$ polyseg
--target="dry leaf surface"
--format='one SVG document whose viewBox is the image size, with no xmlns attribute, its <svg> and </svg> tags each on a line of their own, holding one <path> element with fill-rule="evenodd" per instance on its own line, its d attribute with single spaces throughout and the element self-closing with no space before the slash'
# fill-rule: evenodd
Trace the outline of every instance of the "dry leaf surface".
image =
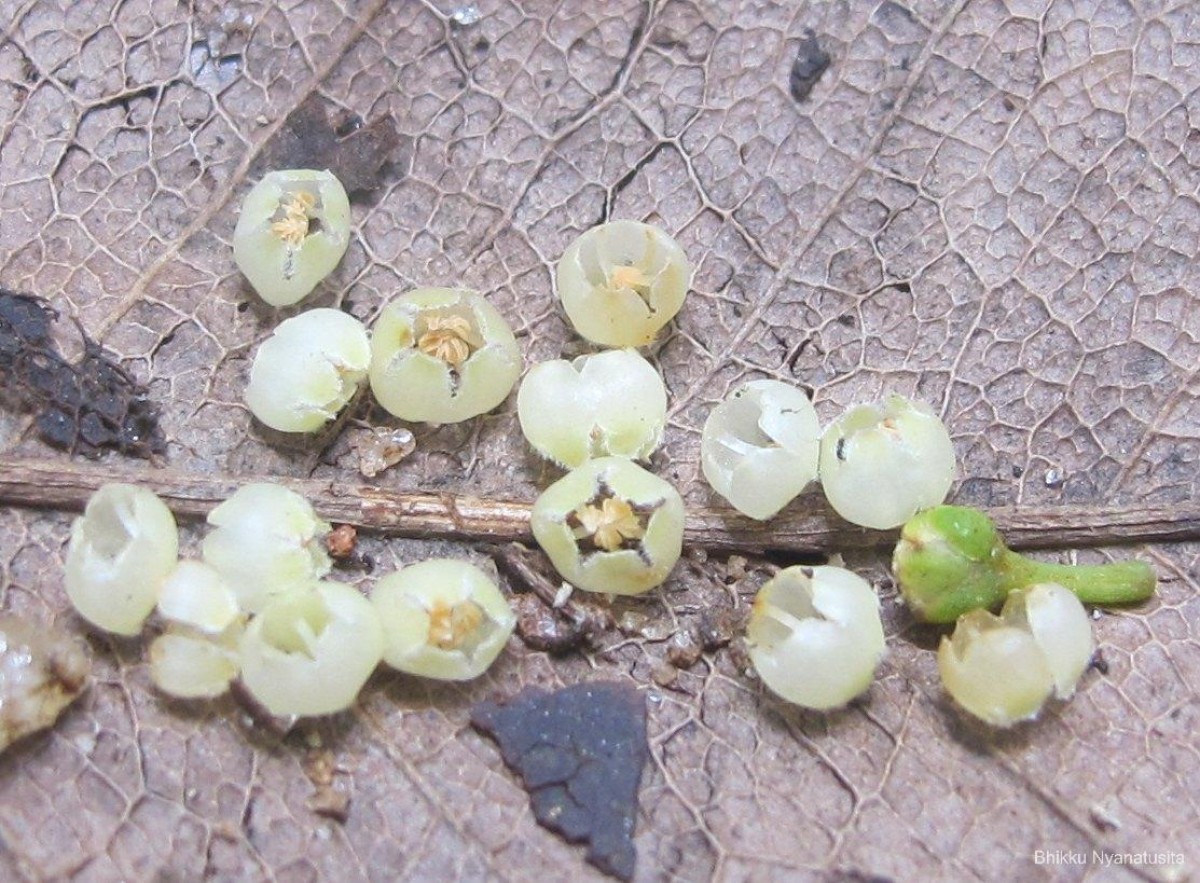
<svg viewBox="0 0 1200 883">
<path fill-rule="evenodd" d="M 930 400 L 949 423 L 964 470 L 954 499 L 982 505 L 1189 503 L 1197 499 L 1200 440 L 1200 17 L 1193 3 L 1064 2 L 766 3 L 645 2 L 292 2 L 288 3 L 0 1 L 0 286 L 42 295 L 119 357 L 160 403 L 170 465 L 186 473 L 358 480 L 354 428 L 301 444 L 262 432 L 240 403 L 253 348 L 277 322 L 232 267 L 231 236 L 250 170 L 288 114 L 312 96 L 367 120 L 390 114 L 404 145 L 382 187 L 354 206 L 356 236 L 342 265 L 305 306 L 340 306 L 369 322 L 389 296 L 415 285 L 457 281 L 481 289 L 513 322 L 529 361 L 578 351 L 552 295 L 552 263 L 577 232 L 613 216 L 653 221 L 675 233 L 697 266 L 693 295 L 654 357 L 673 397 L 672 423 L 654 466 L 696 504 L 715 503 L 698 474 L 698 430 L 711 404 L 742 379 L 770 376 L 811 386 L 821 417 L 888 389 Z M 638 611 L 643 628 L 609 635 L 603 651 L 553 660 L 516 642 L 481 682 L 449 688 L 378 674 L 355 713 L 305 727 L 283 740 L 250 727 L 232 702 L 188 707 L 154 694 L 138 645 L 94 639 L 98 683 L 49 733 L 0 758 L 0 879 L 593 879 L 579 852 L 540 829 L 493 746 L 466 727 L 470 703 L 531 684 L 552 687 L 594 678 L 627 679 L 647 690 L 652 761 L 643 785 L 637 879 L 847 879 L 838 873 L 946 880 L 1159 878 L 1164 870 L 1035 865 L 1035 851 L 1183 854 L 1189 869 L 1200 864 L 1199 544 L 1120 549 L 1152 558 L 1163 582 L 1154 602 L 1095 621 L 1108 673 L 1089 672 L 1076 699 L 1015 734 L 993 735 L 961 721 L 938 692 L 932 634 L 915 628 L 895 600 L 881 555 L 844 551 L 883 590 L 890 654 L 867 699 L 836 715 L 809 715 L 781 705 L 741 672 L 735 643 L 666 678 L 661 671 L 676 632 L 697 629 L 705 608 L 746 604 L 762 572 L 696 556 Z M 417 452 L 373 480 L 381 487 L 531 498 L 554 477 L 521 444 L 512 399 L 496 413 L 465 425 L 417 430 Z M 60 587 L 68 514 L 0 509 L 2 608 L 79 629 Z M 336 787 L 351 797 L 344 825 L 311 811 L 307 757 L 318 746 L 334 754 Z M 466 546 L 360 537 L 379 570 L 432 553 L 481 556 Z M 832 60 L 802 103 L 790 95 L 789 75 L 810 28 Z M 0 414 L 2 455 L 66 459 L 39 442 L 26 414 Z"/>
</svg>

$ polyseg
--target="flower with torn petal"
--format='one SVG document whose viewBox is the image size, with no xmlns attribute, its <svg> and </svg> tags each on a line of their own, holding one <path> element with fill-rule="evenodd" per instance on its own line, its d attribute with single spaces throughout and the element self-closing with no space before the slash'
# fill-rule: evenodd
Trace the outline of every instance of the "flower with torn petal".
<svg viewBox="0 0 1200 883">
<path fill-rule="evenodd" d="M 497 586 L 478 568 L 464 561 L 448 559 L 432 559 L 412 565 L 382 578 L 373 590 L 371 599 L 377 609 L 384 632 L 384 662 L 398 670 L 425 677 L 447 680 L 467 680 L 482 674 L 498 656 L 515 627 L 515 616 Z"/>
<path fill-rule="evenodd" d="M 677 491 L 666 482 L 622 457 L 607 457 L 586 462 L 546 489 L 534 505 L 532 515 L 532 532 L 560 574 L 577 588 L 610 594 L 633 595 L 643 593 L 665 581 L 681 554 L 685 507 Z"/>
<path fill-rule="evenodd" d="M 84 514 L 73 523 L 66 557 L 65 587 L 72 604 L 83 617 L 102 629 L 125 636 L 136 635 L 156 604 L 161 583 L 176 564 L 178 557 L 178 531 L 172 514 L 163 502 L 149 490 L 128 484 L 108 484 L 100 488 L 88 501 Z"/>
<path fill-rule="evenodd" d="M 1078 681 L 1088 666 L 1095 651 L 1095 643 L 1088 614 L 1079 598 L 1064 586 L 1053 583 L 1041 583 L 1010 593 L 1002 612 L 1003 617 L 1015 623 L 1023 623 L 1045 655 L 1055 683 L 1056 698 L 1069 699 L 1074 693 Z"/>
<path fill-rule="evenodd" d="M 685 254 L 676 241 L 662 230 L 646 224 L 627 220 L 619 220 L 589 229 L 568 246 L 556 267 L 557 291 L 570 321 L 581 336 L 599 345 L 619 347 L 646 345 L 653 341 L 659 330 L 679 312 L 689 287 L 691 270 Z"/>
<path fill-rule="evenodd" d="M 238 659 L 245 688 L 275 716 L 333 714 L 351 706 L 364 684 L 383 656 L 383 633 L 375 606 L 351 586 L 321 581 L 310 588 L 276 598 L 251 619 L 239 643 Z"/>
<path fill-rule="evenodd" d="M 336 416 L 355 394 L 366 375 L 370 360 L 370 346 L 366 329 L 359 320 L 339 310 L 323 308 L 304 312 L 279 324 L 270 338 L 263 342 L 255 356 L 245 397 L 248 408 L 261 422 L 274 429 L 287 432 L 311 432 L 319 429 Z"/>
<path fill-rule="evenodd" d="M 713 409 L 705 423 L 701 439 L 701 461 L 704 474 L 710 485 L 742 513 L 759 520 L 771 518 L 792 500 L 816 477 L 819 453 L 820 428 L 815 410 L 804 391 L 779 381 L 759 380 L 744 384 Z"/>
<path fill-rule="evenodd" d="M 1095 650 L 1089 617 L 1077 596 L 1061 585 L 1045 582 L 1009 592 L 999 617 L 980 609 L 961 616 L 951 637 L 942 639 L 938 653 L 939 669 L 947 692 L 963 708 L 991 725 L 1005 727 L 1035 717 L 1052 693 L 1062 700 L 1071 697 Z"/>
<path fill-rule="evenodd" d="M 973 715 L 994 726 L 1005 727 L 1035 717 L 1054 688 L 1054 678 L 1044 655 L 1029 632 L 985 610 L 974 610 L 959 618 L 952 636 L 942 638 L 938 653 L 938 664 L 945 689 L 958 704 Z"/>
<path fill-rule="evenodd" d="M 943 503 L 955 475 L 955 452 L 946 427 L 928 405 L 891 394 L 882 405 L 861 405 L 851 408 L 826 428 L 821 441 L 819 470 L 823 489 L 830 504 L 842 518 L 856 525 L 876 529 L 888 529 L 900 526 L 918 511 Z"/>
<path fill-rule="evenodd" d="M 866 581 L 850 571 L 834 566 L 803 567 L 794 565 L 779 572 L 762 587 L 756 596 L 747 629 L 750 656 L 756 670 L 767 687 L 786 700 L 812 709 L 826 709 L 842 706 L 868 688 L 886 648 L 877 595 Z"/>
<path fill-rule="evenodd" d="M 346 192 L 336 177 L 328 171 L 302 170 L 282 170 L 269 173 L 252 189 L 243 202 L 234 235 L 234 258 L 238 266 L 264 301 L 274 306 L 285 306 L 297 303 L 307 295 L 337 266 L 349 245 L 350 209 Z"/>
<path fill-rule="evenodd" d="M 148 651 L 151 679 L 160 690 L 176 698 L 189 699 L 213 698 L 226 692 L 231 682 L 238 675 L 237 643 L 242 631 L 241 621 L 237 621 L 219 634 L 211 634 L 181 624 L 172 624 L 150 644 Z"/>
<path fill-rule="evenodd" d="M 323 540 L 331 526 L 317 517 L 310 504 L 298 494 L 278 485 L 255 483 L 244 486 L 209 514 L 207 521 L 217 529 L 210 532 L 203 542 L 203 560 L 216 569 L 238 598 L 240 608 L 246 612 L 256 612 L 273 596 L 306 587 L 329 572 L 331 565 Z"/>
<path fill-rule="evenodd" d="M 651 364 L 631 348 L 581 356 L 573 361 L 555 360 L 534 365 L 523 380 L 518 395 L 518 415 L 525 438 L 540 454 L 567 468 L 578 466 L 589 458 L 610 455 L 646 460 L 659 443 L 665 423 L 667 399 L 663 381 Z"/>
<path fill-rule="evenodd" d="M 170 622 L 187 626 L 208 634 L 218 634 L 228 628 L 240 615 L 237 598 L 216 569 L 200 561 L 181 560 L 161 583 L 157 607 L 160 616 Z"/>
<path fill-rule="evenodd" d="M 497 310 L 480 295 L 471 291 L 443 288 L 422 288 L 399 297 L 386 306 L 372 329 L 370 376 L 371 389 L 380 405 L 400 419 L 441 424 L 459 422 L 493 409 L 503 401 L 519 377 L 522 361 L 512 330 Z"/>
</svg>

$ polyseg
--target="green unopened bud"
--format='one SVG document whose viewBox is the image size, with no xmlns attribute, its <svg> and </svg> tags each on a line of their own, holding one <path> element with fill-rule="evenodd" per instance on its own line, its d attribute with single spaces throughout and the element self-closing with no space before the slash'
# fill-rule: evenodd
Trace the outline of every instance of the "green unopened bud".
<svg viewBox="0 0 1200 883">
<path fill-rule="evenodd" d="M 976 509 L 953 506 L 940 506 L 918 513 L 904 525 L 893 558 L 893 570 L 904 598 L 918 619 L 930 622 L 951 622 L 970 610 L 994 608 L 1004 601 L 1010 592 L 1040 582 L 1053 582 L 1066 586 L 1084 602 L 1105 605 L 1141 601 L 1152 595 L 1157 581 L 1151 567 L 1143 561 L 1116 562 L 1111 564 L 1074 566 L 1031 560 L 1008 549 L 988 516 Z"/>
<path fill-rule="evenodd" d="M 934 622 L 951 622 L 969 610 L 992 607 L 1002 602 L 1009 590 L 999 565 L 1007 551 L 992 522 L 980 511 L 963 507 L 939 506 L 918 513 L 905 524 L 893 557 L 893 571 L 906 601 L 918 619 Z"/>
</svg>

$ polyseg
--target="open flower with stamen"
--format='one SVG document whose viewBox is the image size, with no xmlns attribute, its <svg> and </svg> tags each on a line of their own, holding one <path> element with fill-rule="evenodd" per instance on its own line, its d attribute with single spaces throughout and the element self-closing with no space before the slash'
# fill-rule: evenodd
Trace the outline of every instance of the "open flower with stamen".
<svg viewBox="0 0 1200 883">
<path fill-rule="evenodd" d="M 556 268 L 557 291 L 567 315 L 578 333 L 594 343 L 617 347 L 645 345 L 653 341 L 660 329 L 679 312 L 690 284 L 691 269 L 683 250 L 671 236 L 656 227 L 628 220 L 618 220 L 589 229 L 567 247 Z"/>
<path fill-rule="evenodd" d="M 289 247 L 295 249 L 300 247 L 309 230 L 310 220 L 304 214 L 294 214 L 289 212 L 281 219 L 272 223 L 271 228 L 272 232 Z"/>
<path fill-rule="evenodd" d="M 503 402 L 518 378 L 522 365 L 519 349 L 510 327 L 497 310 L 479 294 L 465 290 L 442 288 L 423 288 L 405 294 L 387 305 L 372 329 L 370 379 L 373 393 L 382 407 L 401 419 L 437 423 L 456 423 L 490 410 Z"/>
<path fill-rule="evenodd" d="M 596 548 L 611 552 L 624 547 L 627 541 L 640 540 L 645 534 L 645 526 L 627 501 L 613 497 L 604 497 L 599 504 L 586 504 L 577 509 L 574 514 L 579 524 L 575 531 L 578 539 L 589 539 Z"/>
<path fill-rule="evenodd" d="M 464 561 L 449 559 L 433 559 L 408 566 L 379 580 L 371 596 L 384 630 L 384 662 L 398 670 L 421 676 L 445 680 L 467 680 L 482 674 L 498 656 L 515 626 L 515 616 L 495 583 L 478 568 Z"/>
<path fill-rule="evenodd" d="M 417 340 L 418 349 L 434 358 L 445 362 L 451 366 L 454 370 L 458 370 L 480 344 L 478 335 L 473 328 L 470 321 L 462 315 L 434 315 L 423 318 L 424 330 Z"/>
<path fill-rule="evenodd" d="M 665 581 L 681 554 L 685 507 L 677 491 L 668 483 L 621 457 L 607 457 L 588 461 L 545 490 L 533 507 L 532 522 L 533 534 L 561 575 L 580 589 L 611 594 L 634 595 L 643 593 Z"/>
<path fill-rule="evenodd" d="M 234 235 L 234 256 L 236 264 L 263 300 L 276 307 L 295 304 L 310 293 L 339 263 L 350 243 L 350 202 L 343 187 L 331 172 L 312 170 L 281 170 L 269 173 L 253 188 L 243 201 Z"/>
<path fill-rule="evenodd" d="M 287 245 L 294 249 L 299 249 L 311 230 L 314 210 L 317 200 L 311 192 L 304 190 L 297 190 L 285 196 L 278 209 L 283 215 L 271 225 L 272 232 Z"/>
</svg>

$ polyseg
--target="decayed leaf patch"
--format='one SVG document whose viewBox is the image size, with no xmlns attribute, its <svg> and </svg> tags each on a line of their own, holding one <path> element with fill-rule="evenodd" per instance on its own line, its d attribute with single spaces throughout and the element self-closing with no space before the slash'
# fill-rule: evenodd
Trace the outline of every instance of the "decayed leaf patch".
<svg viewBox="0 0 1200 883">
<path fill-rule="evenodd" d="M 158 423 L 158 407 L 147 398 L 149 392 L 80 329 L 85 355 L 75 364 L 62 357 L 52 337 L 52 325 L 58 314 L 41 298 L 0 289 L 0 391 L 7 392 L 23 406 L 35 411 L 38 432 L 45 441 L 59 448 L 93 457 L 108 447 L 129 455 L 148 458 L 165 452 L 165 441 Z"/>
<path fill-rule="evenodd" d="M 506 702 L 481 702 L 471 710 L 471 724 L 497 741 L 506 764 L 522 778 L 538 822 L 573 842 L 588 843 L 587 860 L 605 872 L 627 881 L 633 877 L 636 858 L 633 837 L 641 772 L 649 754 L 646 742 L 646 708 L 644 695 L 631 685 L 613 682 L 577 684 L 551 693 L 530 686 Z"/>
<path fill-rule="evenodd" d="M 375 190 L 383 184 L 389 167 L 402 141 L 395 122 L 390 116 L 380 116 L 368 122 L 349 112 L 336 112 L 317 96 L 311 95 L 295 109 L 265 148 L 256 166 L 260 174 L 277 169 L 311 169 L 332 171 L 350 195 Z"/>
<path fill-rule="evenodd" d="M 484 291 L 515 321 L 528 359 L 558 358 L 572 342 L 553 300 L 552 261 L 572 237 L 603 216 L 662 222 L 698 264 L 690 301 L 654 358 L 679 404 L 654 465 L 696 506 L 712 505 L 698 478 L 698 430 L 710 405 L 743 380 L 764 375 L 812 386 L 820 415 L 891 390 L 924 396 L 944 414 L 969 471 L 954 500 L 1022 514 L 1082 512 L 1108 530 L 1126 505 L 1192 505 L 1198 496 L 1195 365 L 1200 364 L 1195 150 L 1188 120 L 1200 82 L 1188 5 L 876 3 L 827 6 L 749 3 L 478 3 L 479 22 L 452 28 L 453 3 L 164 4 L 32 2 L 17 9 L 0 45 L 4 78 L 0 276 L 7 287 L 55 294 L 120 358 L 146 360 L 168 422 L 177 481 L 286 476 L 357 498 L 357 457 L 346 432 L 333 446 L 283 450 L 250 431 L 235 354 L 265 331 L 223 247 L 263 129 L 316 92 L 332 105 L 389 114 L 414 138 L 412 162 L 355 209 L 356 237 L 341 274 L 358 313 L 370 313 L 399 290 L 451 277 Z M 880 585 L 892 653 L 867 702 L 835 717 L 796 715 L 769 704 L 740 673 L 739 639 L 676 678 L 690 693 L 648 687 L 653 766 L 643 789 L 638 873 L 647 879 L 757 879 L 795 868 L 796 875 L 950 879 L 1037 879 L 1036 848 L 1117 854 L 1157 848 L 1199 856 L 1197 798 L 1185 775 L 1197 766 L 1197 546 L 1175 542 L 1152 547 L 1164 590 L 1150 606 L 1096 621 L 1110 673 L 1086 677 L 1079 697 L 1027 735 L 999 739 L 955 728 L 940 701 L 933 657 L 894 600 L 878 550 L 851 556 Z M 621 674 L 646 684 L 668 644 L 631 635 L 611 652 L 550 658 L 511 643 L 507 664 L 486 683 L 444 690 L 402 680 L 368 699 L 394 717 L 396 729 L 353 728 L 343 748 L 355 809 L 343 827 L 304 809 L 309 790 L 291 750 L 251 746 L 219 716 L 167 707 L 149 690 L 135 658 L 107 669 L 87 704 L 0 767 L 0 876 L 129 878 L 377 877 L 399 869 L 422 878 L 588 875 L 575 850 L 538 830 L 494 752 L 466 752 L 465 705 L 494 690 Z M 462 429 L 417 430 L 421 448 L 378 478 L 378 501 L 416 490 L 530 501 L 549 478 L 522 448 L 511 408 Z M 17 507 L 0 512 L 0 573 L 13 576 L 5 603 L 62 609 L 54 588 L 69 519 Z M 250 21 L 223 78 L 179 82 L 197 26 L 235 8 Z M 732 588 L 691 567 L 650 601 L 663 615 L 698 616 Z M 834 61 L 801 105 L 788 93 L 797 46 L 810 26 Z M 383 568 L 463 547 L 366 537 Z M 1028 521 L 1026 537 L 1049 550 L 1077 543 Z M 732 531 L 720 548 L 760 560 L 750 534 Z M 1112 869 L 1111 876 L 1155 878 L 1157 869 Z M 22 438 L 19 452 L 62 464 Z M 156 350 L 183 317 L 189 330 Z M 463 540 L 447 518 L 436 534 Z M 824 518 L 800 503 L 788 516 Z"/>
</svg>

